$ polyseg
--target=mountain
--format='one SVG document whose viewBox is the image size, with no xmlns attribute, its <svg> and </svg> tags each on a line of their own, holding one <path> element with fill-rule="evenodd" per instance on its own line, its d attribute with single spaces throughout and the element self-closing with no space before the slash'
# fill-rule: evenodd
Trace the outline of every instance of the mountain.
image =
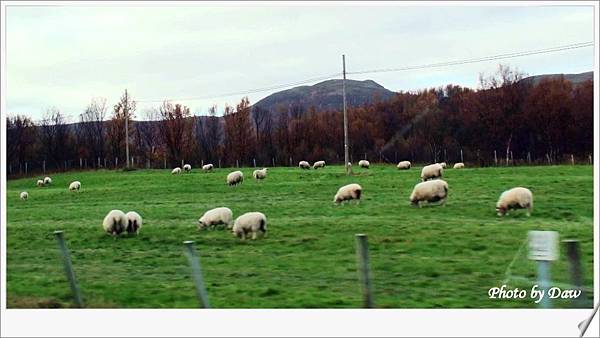
<svg viewBox="0 0 600 338">
<path fill-rule="evenodd" d="M 254 106 L 273 111 L 277 111 L 278 108 L 292 106 L 301 107 L 307 110 L 313 105 L 318 110 L 342 110 L 343 106 L 342 79 L 332 79 L 315 84 L 311 86 L 301 86 L 277 92 L 266 97 L 254 104 Z M 360 106 L 373 103 L 377 97 L 381 101 L 387 100 L 394 96 L 394 92 L 390 91 L 379 84 L 371 80 L 358 81 L 354 80 L 346 80 L 346 94 L 348 106 Z"/>
<path fill-rule="evenodd" d="M 564 76 L 566 80 L 572 82 L 573 86 L 578 84 L 589 80 L 593 80 L 593 73 L 591 70 L 590 72 L 586 72 L 578 74 L 547 74 L 528 77 L 525 78 L 521 81 L 529 82 L 533 84 L 534 86 L 540 83 L 542 80 L 547 79 L 557 78 L 561 76 Z"/>
</svg>

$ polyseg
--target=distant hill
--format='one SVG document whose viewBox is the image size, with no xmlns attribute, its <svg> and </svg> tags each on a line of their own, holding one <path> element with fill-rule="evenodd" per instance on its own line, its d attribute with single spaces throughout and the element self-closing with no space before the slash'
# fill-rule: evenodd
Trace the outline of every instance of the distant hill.
<svg viewBox="0 0 600 338">
<path fill-rule="evenodd" d="M 565 79 L 571 82 L 575 85 L 589 80 L 593 80 L 593 73 L 591 70 L 590 72 L 586 72 L 578 74 L 547 74 L 528 77 L 525 78 L 521 81 L 531 82 L 534 86 L 538 84 L 543 80 L 546 79 L 559 78 L 561 75 L 565 77 Z"/>
<path fill-rule="evenodd" d="M 302 107 L 306 110 L 313 105 L 319 111 L 328 110 L 341 110 L 343 106 L 342 83 L 342 79 L 334 79 L 321 82 L 311 86 L 301 86 L 274 93 L 258 101 L 254 106 L 273 111 L 277 111 L 277 108 L 293 106 Z M 354 80 L 346 80 L 346 88 L 347 102 L 348 106 L 360 106 L 370 104 L 374 102 L 376 97 L 382 101 L 387 100 L 394 96 L 394 92 L 390 91 L 379 84 L 371 80 L 358 81 Z"/>
</svg>

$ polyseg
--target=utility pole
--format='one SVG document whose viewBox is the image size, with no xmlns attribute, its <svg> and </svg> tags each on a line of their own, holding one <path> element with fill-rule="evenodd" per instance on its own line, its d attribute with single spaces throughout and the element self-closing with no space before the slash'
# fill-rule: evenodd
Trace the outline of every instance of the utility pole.
<svg viewBox="0 0 600 338">
<path fill-rule="evenodd" d="M 345 55 L 342 55 L 343 67 L 343 110 L 344 132 L 344 156 L 345 160 L 344 162 L 346 174 L 349 175 L 351 169 L 348 165 L 349 160 L 348 143 L 348 125 L 347 118 L 346 95 L 346 74 L 345 59 Z"/>
<path fill-rule="evenodd" d="M 125 93 L 125 102 L 124 106 L 125 120 L 125 126 L 126 142 L 125 140 L 126 146 L 126 168 L 129 168 L 129 147 L 128 130 L 129 106 L 127 90 L 126 88 Z"/>
</svg>

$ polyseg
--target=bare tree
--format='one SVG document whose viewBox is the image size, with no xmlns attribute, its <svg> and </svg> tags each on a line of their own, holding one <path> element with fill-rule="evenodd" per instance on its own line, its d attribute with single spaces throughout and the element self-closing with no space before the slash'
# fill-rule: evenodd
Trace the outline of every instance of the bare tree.
<svg viewBox="0 0 600 338">
<path fill-rule="evenodd" d="M 37 136 L 35 125 L 32 120 L 28 117 L 20 115 L 17 115 L 12 117 L 7 117 L 7 158 L 8 162 L 16 161 L 22 163 L 29 159 L 32 154 L 35 143 L 36 134 Z"/>
<path fill-rule="evenodd" d="M 192 122 L 189 108 L 185 106 L 178 104 L 173 105 L 166 100 L 158 109 L 158 113 L 161 119 L 159 125 L 160 134 L 165 145 L 167 152 L 172 160 L 176 161 L 183 160 L 187 158 L 192 140 Z"/>
<path fill-rule="evenodd" d="M 51 163 L 58 167 L 71 156 L 70 147 L 71 149 L 71 137 L 69 127 L 66 123 L 65 118 L 57 108 L 50 108 L 46 113 L 40 124 L 40 141 L 42 152 Z"/>
<path fill-rule="evenodd" d="M 94 159 L 99 157 L 103 158 L 105 154 L 105 149 L 104 126 L 107 108 L 105 98 L 94 98 L 87 107 L 84 113 L 80 117 L 79 133 L 83 144 L 87 149 L 90 156 Z"/>
</svg>

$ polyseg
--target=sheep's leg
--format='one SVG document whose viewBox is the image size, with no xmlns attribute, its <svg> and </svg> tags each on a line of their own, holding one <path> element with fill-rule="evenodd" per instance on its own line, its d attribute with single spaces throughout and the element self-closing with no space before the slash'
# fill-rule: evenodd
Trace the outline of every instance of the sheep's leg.
<svg viewBox="0 0 600 338">
<path fill-rule="evenodd" d="M 256 240 L 257 236 L 257 232 L 253 232 L 252 235 L 252 240 Z"/>
<path fill-rule="evenodd" d="M 441 201 L 440 205 L 444 206 L 445 207 L 446 198 L 442 198 Z"/>
</svg>

